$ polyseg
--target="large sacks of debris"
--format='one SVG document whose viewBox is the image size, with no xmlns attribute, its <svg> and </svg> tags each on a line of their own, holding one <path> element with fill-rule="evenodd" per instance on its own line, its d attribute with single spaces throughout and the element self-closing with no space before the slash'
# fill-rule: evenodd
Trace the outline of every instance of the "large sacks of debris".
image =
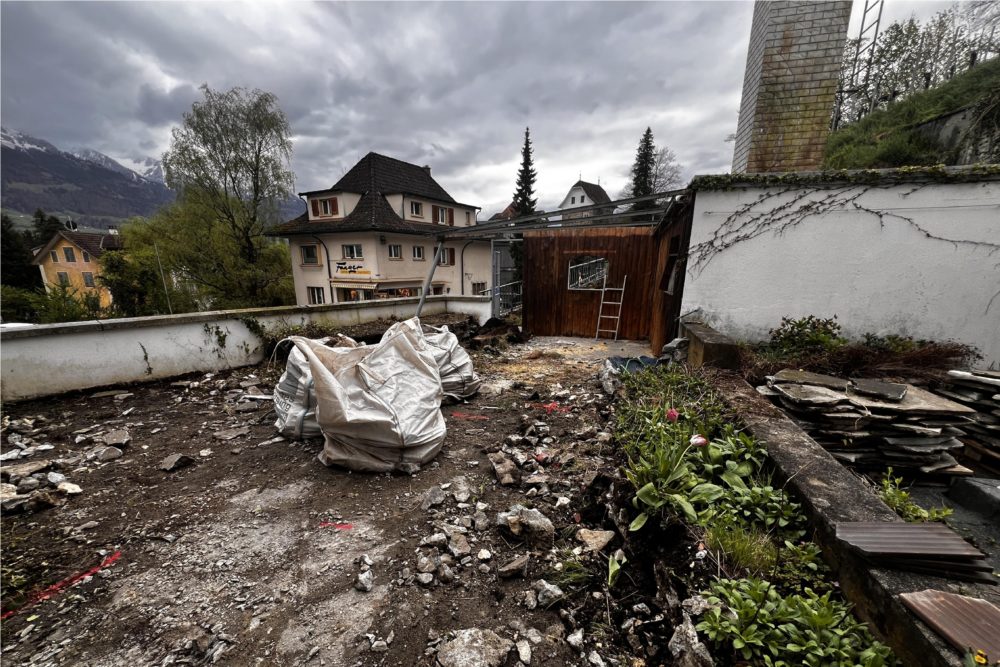
<svg viewBox="0 0 1000 667">
<path fill-rule="evenodd" d="M 474 396 L 481 382 L 472 367 L 472 361 L 448 329 L 423 326 L 416 317 L 389 327 L 378 344 L 365 347 L 342 335 L 331 346 L 328 339 L 314 340 L 298 336 L 285 339 L 293 346 L 284 373 L 275 390 L 276 426 L 284 436 L 298 439 L 323 435 L 326 443 L 319 459 L 326 465 L 337 465 L 360 471 L 384 472 L 389 471 L 414 472 L 438 454 L 445 435 L 445 423 L 439 407 L 446 394 L 456 399 Z"/>
</svg>

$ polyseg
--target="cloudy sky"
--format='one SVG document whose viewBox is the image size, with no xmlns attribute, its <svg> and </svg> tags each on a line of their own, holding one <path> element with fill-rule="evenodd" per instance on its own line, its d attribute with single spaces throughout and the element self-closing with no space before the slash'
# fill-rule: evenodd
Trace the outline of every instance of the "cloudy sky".
<svg viewBox="0 0 1000 667">
<path fill-rule="evenodd" d="M 562 3 L 417 3 L 3 2 L 0 6 L 2 125 L 48 140 L 65 149 L 84 145 L 123 160 L 160 155 L 169 145 L 170 129 L 199 96 L 198 85 L 256 87 L 275 93 L 292 126 L 294 148 L 293 166 L 299 191 L 328 187 L 361 156 L 372 150 L 433 167 L 435 177 L 457 200 L 482 205 L 486 216 L 506 205 L 511 195 L 525 125 L 532 127 L 541 207 L 551 208 L 579 176 L 602 183 L 613 197 L 623 187 L 641 132 L 650 125 L 658 145 L 669 145 L 677 154 L 686 175 L 729 171 L 733 146 L 724 139 L 735 130 L 752 12 L 752 2 Z M 886 18 L 931 15 L 950 3 L 886 0 Z"/>
</svg>

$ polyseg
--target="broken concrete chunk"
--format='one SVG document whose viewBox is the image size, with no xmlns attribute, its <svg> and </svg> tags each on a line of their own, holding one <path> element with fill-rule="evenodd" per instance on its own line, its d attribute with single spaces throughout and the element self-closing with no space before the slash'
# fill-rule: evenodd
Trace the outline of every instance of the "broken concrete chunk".
<svg viewBox="0 0 1000 667">
<path fill-rule="evenodd" d="M 173 454 L 162 460 L 160 464 L 160 469 L 165 471 L 170 472 L 186 467 L 195 463 L 194 459 L 188 456 L 181 454 Z"/>
<path fill-rule="evenodd" d="M 543 513 L 536 509 L 529 509 L 519 504 L 513 506 L 506 512 L 497 513 L 496 523 L 501 530 L 515 537 L 519 537 L 528 543 L 534 546 L 551 547 L 554 541 L 554 527 L 552 523 Z"/>
<path fill-rule="evenodd" d="M 461 503 L 465 503 L 470 499 L 472 494 L 471 489 L 467 480 L 463 475 L 452 480 L 451 492 L 456 502 Z"/>
<path fill-rule="evenodd" d="M 231 440 L 237 437 L 248 435 L 250 431 L 250 426 L 242 426 L 218 431 L 213 434 L 214 438 L 222 440 Z"/>
<path fill-rule="evenodd" d="M 706 647 L 699 639 L 693 623 L 688 613 L 683 613 L 683 620 L 676 628 L 668 644 L 668 649 L 675 660 L 672 664 L 685 667 L 711 667 L 714 663 Z"/>
<path fill-rule="evenodd" d="M 471 554 L 471 547 L 465 535 L 459 533 L 455 533 L 450 537 L 449 542 L 448 549 L 451 554 L 457 558 L 462 558 Z"/>
<path fill-rule="evenodd" d="M 104 447 L 99 456 L 99 460 L 103 462 L 107 462 L 115 460 L 119 458 L 123 455 L 123 451 L 115 447 Z"/>
<path fill-rule="evenodd" d="M 124 429 L 117 429 L 108 433 L 103 436 L 103 440 L 106 445 L 116 447 L 120 449 L 127 447 L 131 440 L 128 430 Z"/>
<path fill-rule="evenodd" d="M 542 579 L 539 579 L 534 583 L 533 588 L 537 595 L 538 604 L 544 607 L 547 607 L 563 599 L 565 595 L 561 588 Z"/>
<path fill-rule="evenodd" d="M 783 369 L 774 375 L 774 383 L 785 383 L 820 386 L 841 391 L 846 391 L 849 385 L 847 380 L 840 378 L 811 372 L 789 369 Z"/>
<path fill-rule="evenodd" d="M 527 576 L 527 571 L 530 560 L 528 555 L 523 555 L 515 558 L 509 562 L 501 566 L 498 570 L 498 575 L 502 578 L 508 578 L 523 577 Z"/>
<path fill-rule="evenodd" d="M 425 511 L 429 510 L 431 507 L 442 504 L 446 497 L 443 489 L 439 486 L 435 485 L 427 491 L 421 504 L 421 509 Z"/>
<path fill-rule="evenodd" d="M 11 484 L 4 483 L 0 483 L 0 502 L 18 497 L 17 487 Z"/>
<path fill-rule="evenodd" d="M 485 630 L 477 628 L 458 630 L 453 639 L 441 645 L 438 651 L 437 660 L 441 667 L 499 667 L 504 664 L 508 655 L 515 647 L 513 641 L 501 637 L 491 630 Z"/>
<path fill-rule="evenodd" d="M 370 569 L 358 574 L 355 584 L 355 589 L 364 592 L 370 592 L 374 586 L 374 572 Z"/>
<path fill-rule="evenodd" d="M 0 476 L 12 483 L 15 483 L 23 477 L 32 476 L 30 475 L 47 470 L 52 463 L 48 461 L 33 461 L 7 466 L 0 468 Z"/>
<path fill-rule="evenodd" d="M 81 487 L 75 484 L 68 482 L 64 481 L 57 485 L 57 490 L 66 495 L 77 495 L 82 493 Z"/>
<path fill-rule="evenodd" d="M 576 539 L 580 542 L 584 544 L 587 550 L 596 552 L 604 549 L 616 535 L 613 531 L 584 529 L 579 530 L 576 535 Z"/>
<path fill-rule="evenodd" d="M 516 464 L 500 451 L 487 455 L 493 467 L 497 479 L 500 484 L 505 486 L 512 485 L 516 483 L 519 472 Z"/>
</svg>

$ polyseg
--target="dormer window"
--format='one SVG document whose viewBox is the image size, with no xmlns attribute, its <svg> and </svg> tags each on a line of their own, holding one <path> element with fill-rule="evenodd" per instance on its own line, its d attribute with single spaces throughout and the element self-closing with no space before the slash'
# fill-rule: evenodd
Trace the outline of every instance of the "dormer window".
<svg viewBox="0 0 1000 667">
<path fill-rule="evenodd" d="M 415 201 L 410 201 L 410 212 L 412 216 L 417 217 L 423 217 L 423 206 L 421 202 Z"/>
<path fill-rule="evenodd" d="M 338 215 L 339 211 L 338 201 L 336 197 L 330 198 L 314 199 L 311 204 L 313 217 L 330 217 Z"/>
</svg>

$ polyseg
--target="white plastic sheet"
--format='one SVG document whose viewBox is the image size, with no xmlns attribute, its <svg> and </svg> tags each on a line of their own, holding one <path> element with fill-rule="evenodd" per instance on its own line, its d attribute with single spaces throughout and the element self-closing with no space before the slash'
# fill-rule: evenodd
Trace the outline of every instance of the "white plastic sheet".
<svg viewBox="0 0 1000 667">
<path fill-rule="evenodd" d="M 394 471 L 413 472 L 436 456 L 440 450 L 446 433 L 445 421 L 440 409 L 443 393 L 437 363 L 415 317 L 393 326 L 377 345 L 356 348 L 328 347 L 307 338 L 295 337 L 291 339 L 307 360 L 312 375 L 318 424 L 325 438 L 324 448 L 319 457 L 324 464 L 344 466 L 354 470 L 378 472 Z"/>
</svg>

